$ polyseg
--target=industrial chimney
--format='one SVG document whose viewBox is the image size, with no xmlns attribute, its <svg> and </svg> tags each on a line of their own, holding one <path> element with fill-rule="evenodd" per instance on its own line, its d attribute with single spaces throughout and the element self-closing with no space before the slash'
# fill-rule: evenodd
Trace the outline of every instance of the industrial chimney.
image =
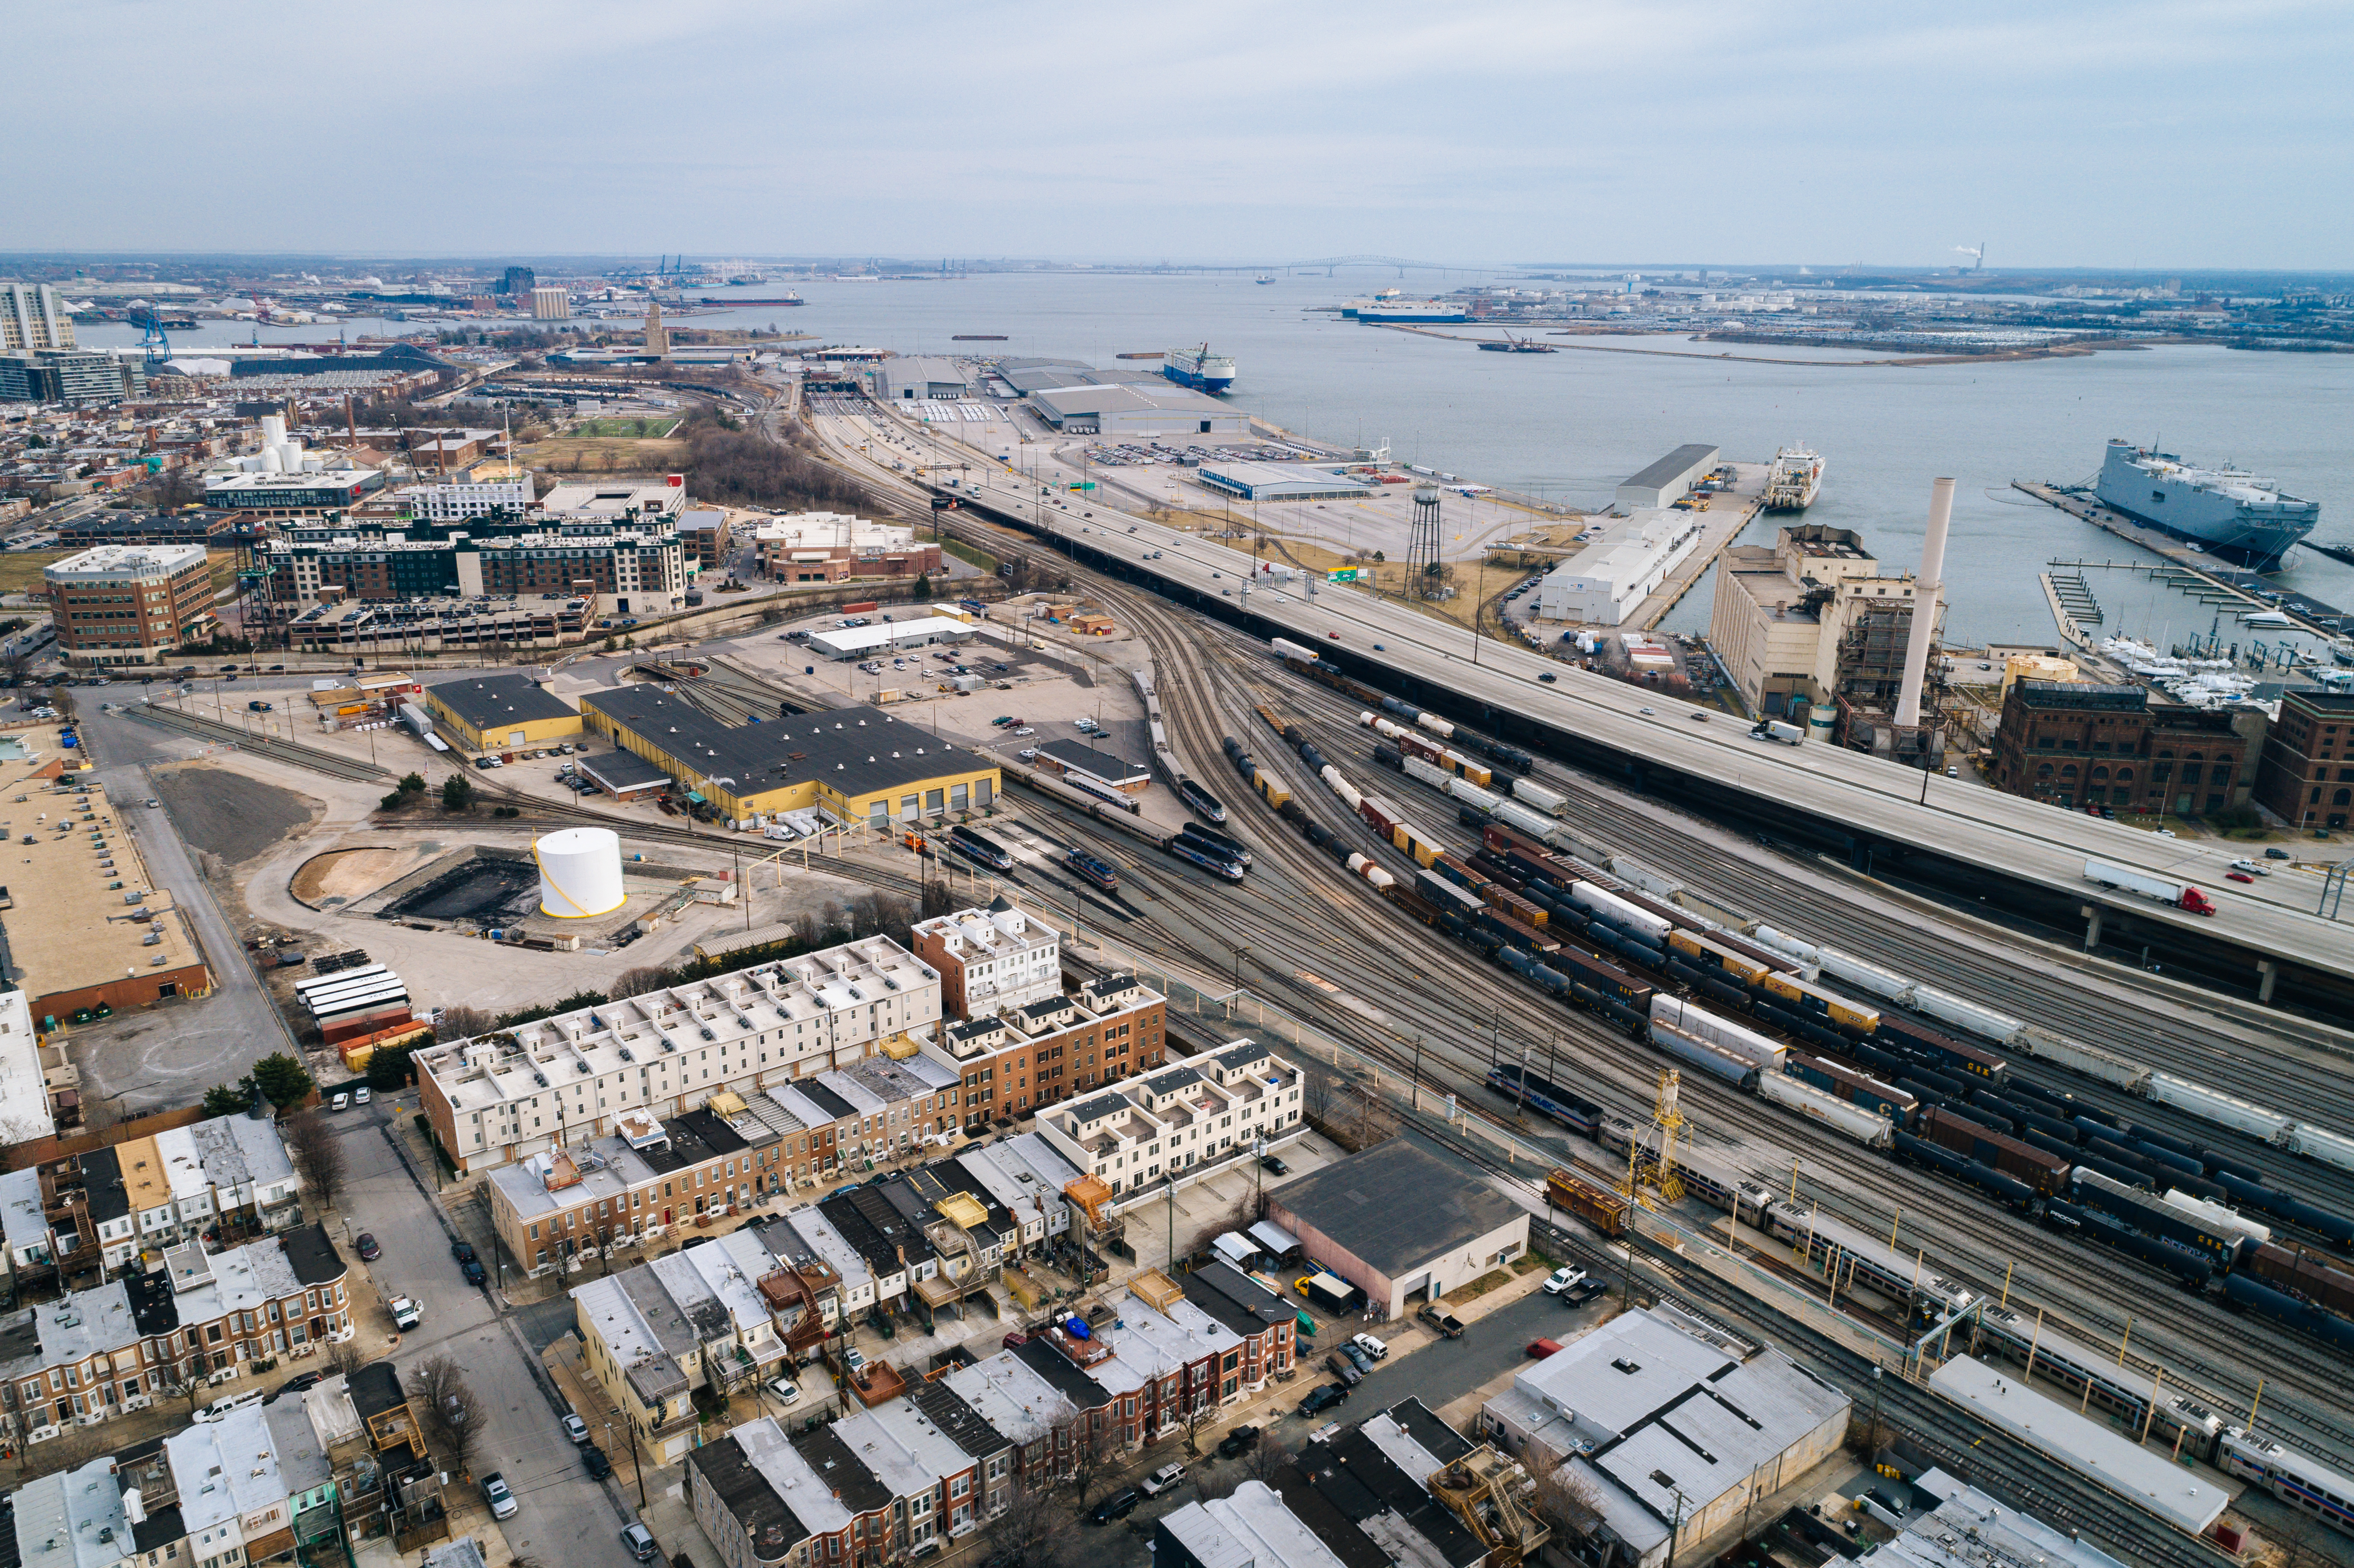
<svg viewBox="0 0 2354 1568">
<path fill-rule="evenodd" d="M 1919 726 L 1926 662 L 1935 631 L 1942 588 L 1942 567 L 1946 546 L 1956 481 L 1948 476 L 1934 479 L 1932 502 L 1913 599 L 1913 614 L 1894 723 L 1901 728 Z"/>
</svg>

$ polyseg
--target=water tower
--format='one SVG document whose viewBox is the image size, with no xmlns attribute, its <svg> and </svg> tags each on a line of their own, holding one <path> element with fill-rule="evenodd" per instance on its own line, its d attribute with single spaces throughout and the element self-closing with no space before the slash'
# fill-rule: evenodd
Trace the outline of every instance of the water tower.
<svg viewBox="0 0 2354 1568">
<path fill-rule="evenodd" d="M 1413 496 L 1413 513 L 1407 555 L 1406 594 L 1416 598 L 1435 598 L 1440 586 L 1441 495 L 1437 487 L 1426 482 L 1417 485 Z"/>
<path fill-rule="evenodd" d="M 540 876 L 540 913 L 557 918 L 586 918 L 609 913 L 621 906 L 625 898 L 619 837 L 612 830 L 593 827 L 561 830 L 535 839 L 531 851 Z"/>
</svg>

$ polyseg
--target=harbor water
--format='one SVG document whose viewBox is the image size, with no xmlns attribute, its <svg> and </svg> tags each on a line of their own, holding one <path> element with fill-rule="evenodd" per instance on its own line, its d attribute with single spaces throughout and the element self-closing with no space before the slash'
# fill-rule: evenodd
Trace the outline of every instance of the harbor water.
<svg viewBox="0 0 2354 1568">
<path fill-rule="evenodd" d="M 2354 539 L 2354 476 L 2344 433 L 2354 425 L 2354 357 L 2170 346 L 2043 360 L 1925 366 L 1866 365 L 1875 353 L 1691 342 L 1681 334 L 1543 340 L 1659 352 L 1505 355 L 1311 312 L 1388 285 L 1418 293 L 1477 279 L 1360 269 L 1255 284 L 1249 275 L 1004 274 L 937 280 L 794 281 L 807 305 L 673 314 L 675 326 L 769 327 L 908 353 L 993 352 L 1113 364 L 1115 354 L 1202 343 L 1238 362 L 1231 402 L 1300 433 L 1347 445 L 1390 443 L 1396 458 L 1587 507 L 1607 504 L 1616 482 L 1680 443 L 1701 440 L 1751 461 L 1803 440 L 1826 457 L 1825 483 L 1806 521 L 1852 529 L 1893 568 L 1915 565 L 1933 476 L 1959 480 L 1946 570 L 1949 641 L 2049 642 L 2055 632 L 2037 577 L 2046 561 L 2150 561 L 2137 546 L 2009 489 L 2013 479 L 2089 482 L 2112 436 L 2160 445 L 2199 463 L 2236 463 L 2322 505 L 2317 537 Z M 2137 573 L 2086 571 L 2107 616 L 2102 631 L 2205 636 L 2214 612 Z M 2354 568 L 2299 548 L 2274 582 L 2354 609 Z M 250 325 L 223 323 L 174 337 L 175 350 L 249 341 Z M 1712 579 L 1704 577 L 1666 624 L 1668 630 L 1704 629 Z M 261 341 L 318 341 L 333 328 L 263 329 Z M 1753 522 L 1743 541 L 1768 542 L 1784 517 Z M 87 329 L 92 344 L 136 338 L 127 328 Z M 691 293 L 774 297 L 784 284 Z M 955 334 L 1005 334 L 1003 344 L 955 344 Z M 1437 330 L 1477 335 L 1477 324 Z"/>
</svg>

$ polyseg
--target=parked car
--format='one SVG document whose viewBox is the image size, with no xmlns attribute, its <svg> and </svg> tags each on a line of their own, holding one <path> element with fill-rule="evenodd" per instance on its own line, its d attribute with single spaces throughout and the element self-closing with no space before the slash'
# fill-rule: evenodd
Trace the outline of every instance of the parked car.
<svg viewBox="0 0 2354 1568">
<path fill-rule="evenodd" d="M 637 1563 L 650 1562 L 659 1554 L 659 1549 L 650 1531 L 642 1523 L 633 1522 L 620 1531 L 620 1538 L 625 1549 Z"/>
<path fill-rule="evenodd" d="M 461 1241 L 451 1243 L 451 1256 L 461 1264 L 476 1261 L 478 1255 L 471 1244 Z"/>
<path fill-rule="evenodd" d="M 484 1284 L 486 1279 L 486 1272 L 482 1264 L 470 1257 L 461 1265 L 461 1274 L 469 1284 L 479 1287 Z"/>
<path fill-rule="evenodd" d="M 493 1472 L 484 1477 L 481 1484 L 482 1493 L 495 1520 L 505 1520 L 516 1512 L 519 1505 L 501 1473 Z"/>
<path fill-rule="evenodd" d="M 1092 1524 L 1106 1525 L 1114 1520 L 1127 1517 L 1143 1499 L 1143 1493 L 1134 1487 L 1122 1489 L 1100 1500 L 1087 1517 Z"/>
<path fill-rule="evenodd" d="M 1389 1353 L 1389 1348 L 1384 1341 L 1370 1334 L 1360 1332 L 1352 1336 L 1351 1343 L 1375 1361 L 1383 1361 Z"/>
<path fill-rule="evenodd" d="M 1373 1368 L 1374 1357 L 1352 1340 L 1342 1341 L 1336 1346 L 1336 1351 L 1354 1365 L 1361 1374 L 1369 1373 Z"/>
<path fill-rule="evenodd" d="M 587 1469 L 592 1479 L 602 1481 L 611 1474 L 612 1467 L 610 1460 L 600 1448 L 593 1444 L 582 1445 L 580 1451 Z"/>
<path fill-rule="evenodd" d="M 1141 1481 L 1140 1486 L 1146 1496 L 1153 1496 L 1176 1484 L 1185 1475 L 1185 1466 L 1180 1462 L 1172 1462 L 1158 1468 Z"/>
<path fill-rule="evenodd" d="M 249 711 L 261 713 L 272 712 L 272 705 L 267 701 L 254 700 L 249 702 L 248 706 Z"/>
<path fill-rule="evenodd" d="M 355 1249 L 362 1260 L 374 1261 L 380 1257 L 381 1247 L 371 1233 L 361 1232 L 355 1240 Z"/>
<path fill-rule="evenodd" d="M 1234 1429 L 1220 1442 L 1217 1452 L 1221 1457 L 1232 1459 L 1257 1445 L 1261 1434 L 1260 1428 L 1255 1425 L 1243 1425 Z"/>
<path fill-rule="evenodd" d="M 1539 1338 L 1530 1342 L 1526 1350 L 1528 1359 L 1543 1359 L 1558 1352 L 1563 1348 L 1558 1342 L 1548 1338 Z"/>
<path fill-rule="evenodd" d="M 348 1109 L 351 1102 L 349 1093 L 338 1093 L 334 1096 L 329 1103 L 330 1112 L 340 1112 Z"/>
<path fill-rule="evenodd" d="M 353 1102 L 355 1106 L 364 1106 L 371 1103 L 372 1092 L 368 1086 L 361 1086 L 353 1090 Z"/>
<path fill-rule="evenodd" d="M 1272 1154 L 1260 1156 L 1259 1163 L 1263 1170 L 1269 1173 L 1279 1175 L 1288 1174 L 1288 1165 L 1279 1158 Z"/>
<path fill-rule="evenodd" d="M 1348 1388 L 1345 1384 L 1335 1383 L 1320 1385 L 1310 1392 L 1296 1409 L 1301 1416 L 1312 1416 L 1342 1404 L 1348 1396 Z"/>
<path fill-rule="evenodd" d="M 563 1428 L 570 1441 L 577 1445 L 584 1445 L 588 1441 L 589 1432 L 586 1423 L 576 1414 L 567 1414 L 562 1419 Z"/>
<path fill-rule="evenodd" d="M 1363 1374 L 1353 1360 L 1340 1350 L 1336 1350 L 1326 1356 L 1324 1364 L 1340 1381 L 1344 1389 L 1352 1389 L 1363 1378 Z"/>
<path fill-rule="evenodd" d="M 789 1405 L 797 1401 L 801 1393 L 799 1387 L 790 1377 L 780 1375 L 770 1380 L 767 1385 L 769 1391 L 778 1401 L 780 1405 Z"/>
<path fill-rule="evenodd" d="M 1546 1294 L 1558 1296 L 1584 1281 L 1586 1276 L 1583 1268 L 1566 1266 L 1557 1269 L 1543 1282 L 1543 1288 Z"/>
</svg>

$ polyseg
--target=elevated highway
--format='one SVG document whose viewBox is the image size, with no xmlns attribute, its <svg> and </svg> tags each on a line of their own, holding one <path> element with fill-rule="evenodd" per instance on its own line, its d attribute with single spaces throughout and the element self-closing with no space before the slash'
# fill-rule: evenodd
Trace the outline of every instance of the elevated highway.
<svg viewBox="0 0 2354 1568">
<path fill-rule="evenodd" d="M 2223 878 L 2233 850 L 2164 837 L 1817 743 L 1794 747 L 1752 739 L 1744 724 L 1471 633 L 1357 588 L 1252 580 L 1249 554 L 1002 471 L 933 493 L 1032 535 L 1097 569 L 1154 589 L 1258 635 L 1311 645 L 1357 679 L 1511 740 L 1786 841 L 1828 848 L 1861 869 L 1894 875 L 1955 901 L 2086 933 L 2086 945 L 2146 953 L 2169 973 L 2326 1017 L 2354 1012 L 2354 927 L 2294 907 L 2289 900 L 2312 891 L 2301 878 L 2276 876 L 2249 888 Z M 2088 857 L 2200 885 L 2219 908 L 2205 917 L 2092 885 L 2082 875 Z"/>
</svg>

